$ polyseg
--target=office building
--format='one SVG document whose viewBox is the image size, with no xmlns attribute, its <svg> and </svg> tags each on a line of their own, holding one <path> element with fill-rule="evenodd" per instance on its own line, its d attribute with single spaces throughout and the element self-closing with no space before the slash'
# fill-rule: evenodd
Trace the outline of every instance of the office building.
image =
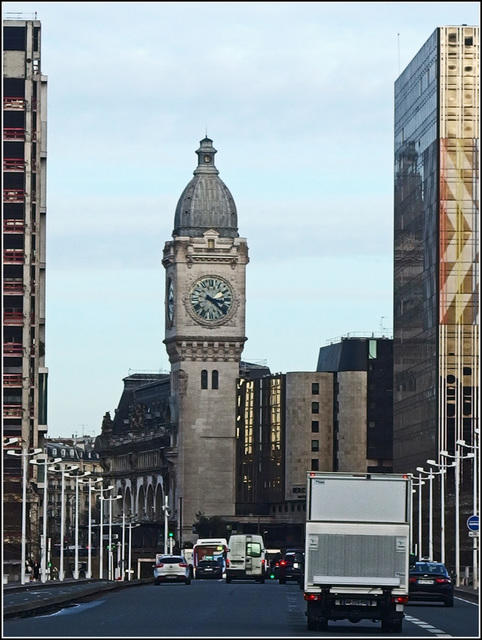
<svg viewBox="0 0 482 640">
<path fill-rule="evenodd" d="M 427 459 L 442 464 L 449 463 L 450 459 L 439 454 L 446 451 L 454 460 L 467 451 L 456 442 L 463 440 L 468 446 L 476 447 L 480 412 L 479 379 L 479 285 L 480 264 L 479 165 L 479 27 L 462 25 L 438 27 L 395 82 L 394 254 L 394 472 L 415 472 L 417 466 L 427 468 Z M 470 498 L 474 468 L 472 459 L 460 459 L 460 481 L 466 509 L 471 510 Z M 454 473 L 452 469 L 447 475 L 447 488 L 454 492 Z"/>
<path fill-rule="evenodd" d="M 46 102 L 47 80 L 41 69 L 41 24 L 38 20 L 8 19 L 3 22 L 3 303 L 4 310 L 3 331 L 3 436 L 13 443 L 8 446 L 18 453 L 31 451 L 31 447 L 42 448 L 47 428 L 47 369 L 45 365 L 45 281 L 46 259 L 46 212 L 47 106 Z M 37 478 L 37 467 L 28 464 L 27 455 L 10 456 L 3 452 L 4 558 L 20 558 L 22 483 L 22 463 L 26 464 L 28 517 L 26 538 L 27 554 L 38 556 L 39 524 L 36 493 L 31 489 L 30 478 Z"/>
</svg>

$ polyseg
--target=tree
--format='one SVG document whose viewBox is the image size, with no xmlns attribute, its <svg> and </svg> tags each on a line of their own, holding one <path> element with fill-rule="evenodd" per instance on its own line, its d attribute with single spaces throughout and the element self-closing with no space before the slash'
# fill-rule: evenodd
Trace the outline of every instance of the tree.
<svg viewBox="0 0 482 640">
<path fill-rule="evenodd" d="M 196 514 L 196 521 L 193 526 L 194 531 L 198 536 L 200 538 L 211 538 L 215 537 L 226 538 L 228 537 L 228 532 L 227 525 L 220 516 L 213 516 L 209 517 L 204 515 L 201 511 Z"/>
</svg>

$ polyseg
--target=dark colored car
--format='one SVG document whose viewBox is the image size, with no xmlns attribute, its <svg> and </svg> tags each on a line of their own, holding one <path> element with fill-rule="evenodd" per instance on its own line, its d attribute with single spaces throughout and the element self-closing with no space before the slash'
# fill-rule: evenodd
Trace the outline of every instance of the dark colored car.
<svg viewBox="0 0 482 640">
<path fill-rule="evenodd" d="M 277 574 L 278 574 L 278 580 L 280 584 L 285 584 L 288 580 L 297 582 L 298 584 L 302 582 L 304 570 L 304 553 L 301 551 L 287 551 L 279 562 Z"/>
<path fill-rule="evenodd" d="M 442 601 L 446 607 L 453 607 L 454 603 L 454 590 L 452 581 L 449 573 L 444 564 L 436 562 L 424 561 L 415 562 L 410 568 L 409 575 L 409 600 Z"/>
<path fill-rule="evenodd" d="M 196 578 L 222 578 L 223 574 L 223 564 L 215 559 L 208 559 L 204 559 L 199 561 L 198 565 L 196 568 Z"/>
</svg>

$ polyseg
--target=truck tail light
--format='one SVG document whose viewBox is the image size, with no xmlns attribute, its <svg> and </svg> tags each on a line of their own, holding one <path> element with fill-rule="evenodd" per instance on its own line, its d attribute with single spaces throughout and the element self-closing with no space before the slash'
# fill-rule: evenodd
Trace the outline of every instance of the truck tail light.
<svg viewBox="0 0 482 640">
<path fill-rule="evenodd" d="M 321 599 L 321 594 L 307 593 L 305 591 L 304 596 L 304 600 L 309 601 L 320 601 Z"/>
<path fill-rule="evenodd" d="M 408 601 L 408 596 L 392 596 L 391 599 L 392 603 L 399 604 L 406 604 Z"/>
</svg>

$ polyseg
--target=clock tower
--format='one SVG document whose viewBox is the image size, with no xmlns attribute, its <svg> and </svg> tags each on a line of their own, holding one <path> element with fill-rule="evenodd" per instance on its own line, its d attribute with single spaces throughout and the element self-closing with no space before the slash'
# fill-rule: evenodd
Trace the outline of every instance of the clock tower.
<svg viewBox="0 0 482 640">
<path fill-rule="evenodd" d="M 204 137 L 197 152 L 198 164 L 193 177 L 180 196 L 175 213 L 172 240 L 165 242 L 162 262 L 166 272 L 165 305 L 165 343 L 171 366 L 171 420 L 175 430 L 173 437 L 173 475 L 170 479 L 170 503 L 172 518 L 177 520 L 180 541 L 194 540 L 192 529 L 198 511 L 207 516 L 234 516 L 235 510 L 236 382 L 239 375 L 239 365 L 245 341 L 245 272 L 249 259 L 246 239 L 239 237 L 236 205 L 229 190 L 220 178 L 215 165 L 216 150 L 211 139 Z"/>
</svg>

